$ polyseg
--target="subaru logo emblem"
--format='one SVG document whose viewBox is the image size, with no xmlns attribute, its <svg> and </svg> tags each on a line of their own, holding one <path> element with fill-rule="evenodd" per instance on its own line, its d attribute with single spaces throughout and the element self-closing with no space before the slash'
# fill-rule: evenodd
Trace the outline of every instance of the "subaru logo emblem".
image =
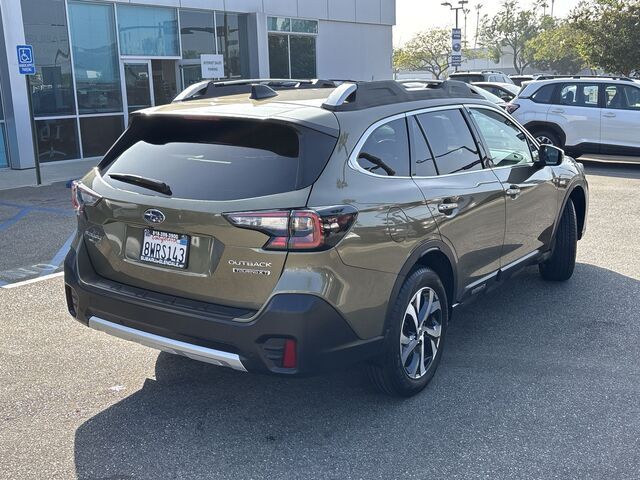
<svg viewBox="0 0 640 480">
<path fill-rule="evenodd" d="M 159 224 L 165 221 L 165 215 L 160 210 L 156 209 L 149 209 L 144 212 L 143 218 L 147 223 Z"/>
</svg>

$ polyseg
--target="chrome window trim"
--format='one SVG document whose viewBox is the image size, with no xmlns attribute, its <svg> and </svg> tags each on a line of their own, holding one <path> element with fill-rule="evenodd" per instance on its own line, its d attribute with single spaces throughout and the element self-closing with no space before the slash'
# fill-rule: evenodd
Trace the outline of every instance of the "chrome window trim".
<svg viewBox="0 0 640 480">
<path fill-rule="evenodd" d="M 431 176 L 390 176 L 380 175 L 367 171 L 359 165 L 357 158 L 362 148 L 372 133 L 378 128 L 390 122 L 402 118 L 406 118 L 430 112 L 456 109 L 461 111 L 465 108 L 463 104 L 448 105 L 424 108 L 390 116 L 377 121 L 367 128 L 356 144 L 349 158 L 348 163 L 349 167 L 354 170 L 367 175 L 379 178 L 394 179 L 434 178 L 438 178 L 463 174 L 476 173 L 478 170 L 470 171 L 465 171 L 441 175 Z M 470 131 L 473 137 L 473 132 Z"/>
</svg>

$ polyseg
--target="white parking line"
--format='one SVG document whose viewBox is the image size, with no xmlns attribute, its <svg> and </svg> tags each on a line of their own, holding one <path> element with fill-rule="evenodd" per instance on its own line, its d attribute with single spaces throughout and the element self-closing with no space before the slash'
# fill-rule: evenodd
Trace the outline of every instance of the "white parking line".
<svg viewBox="0 0 640 480">
<path fill-rule="evenodd" d="M 38 282 L 50 279 L 59 277 L 64 275 L 64 272 L 59 272 L 47 275 L 15 283 L 11 283 L 0 287 L 4 289 L 9 289 L 18 287 Z"/>
</svg>

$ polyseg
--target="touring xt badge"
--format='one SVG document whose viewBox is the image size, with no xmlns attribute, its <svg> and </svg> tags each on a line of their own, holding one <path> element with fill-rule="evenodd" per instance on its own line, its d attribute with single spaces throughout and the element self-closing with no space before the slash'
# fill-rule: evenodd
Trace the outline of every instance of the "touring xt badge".
<svg viewBox="0 0 640 480">
<path fill-rule="evenodd" d="M 263 270 L 267 268 L 271 268 L 272 264 L 271 262 L 259 262 L 245 261 L 229 260 L 228 264 L 234 267 L 232 270 L 234 274 L 235 273 L 245 274 L 262 275 L 267 276 L 271 275 L 271 270 Z"/>
</svg>

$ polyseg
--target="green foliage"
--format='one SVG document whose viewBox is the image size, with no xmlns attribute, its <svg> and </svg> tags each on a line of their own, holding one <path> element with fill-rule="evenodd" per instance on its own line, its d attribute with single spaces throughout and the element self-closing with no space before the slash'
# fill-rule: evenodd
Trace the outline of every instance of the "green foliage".
<svg viewBox="0 0 640 480">
<path fill-rule="evenodd" d="M 588 0 L 581 3 L 571 14 L 571 21 L 575 28 L 582 33 L 578 45 L 578 49 L 582 57 L 586 59 L 590 65 L 595 65 L 610 73 L 629 75 L 640 70 L 640 0 Z"/>
<path fill-rule="evenodd" d="M 528 43 L 545 27 L 545 17 L 537 14 L 538 9 L 526 10 L 520 9 L 516 0 L 505 0 L 500 11 L 493 17 L 485 16 L 480 29 L 479 39 L 482 46 L 486 47 L 488 56 L 496 63 L 500 60 L 505 50 L 513 56 L 513 66 L 517 73 L 521 74 L 533 61 L 533 53 Z"/>
<path fill-rule="evenodd" d="M 437 79 L 447 72 L 450 66 L 451 46 L 451 31 L 447 29 L 439 28 L 419 33 L 410 40 L 401 48 L 395 50 L 393 56 L 394 69 L 404 69 L 416 71 L 421 70 L 429 72 Z"/>
<path fill-rule="evenodd" d="M 558 74 L 575 74 L 590 66 L 587 60 L 581 54 L 581 46 L 584 39 L 584 33 L 572 23 L 564 21 L 544 30 L 531 40 L 528 45 L 532 55 L 533 61 L 532 65 L 541 71 L 551 71 Z"/>
</svg>

